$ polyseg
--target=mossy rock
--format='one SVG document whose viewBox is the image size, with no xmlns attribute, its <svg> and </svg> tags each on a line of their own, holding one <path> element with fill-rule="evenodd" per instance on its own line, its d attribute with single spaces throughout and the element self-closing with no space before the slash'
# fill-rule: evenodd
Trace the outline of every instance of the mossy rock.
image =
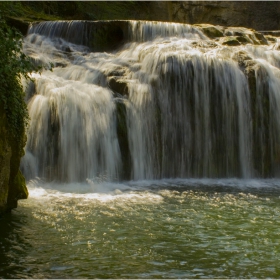
<svg viewBox="0 0 280 280">
<path fill-rule="evenodd" d="M 209 40 L 204 40 L 202 41 L 196 41 L 192 42 L 192 47 L 197 48 L 213 48 L 217 47 L 217 43 L 213 42 L 215 41 Z"/>
<path fill-rule="evenodd" d="M 248 61 L 252 61 L 252 58 L 244 51 L 239 51 L 235 53 L 232 58 L 236 61 L 237 61 L 239 66 L 243 69 L 245 69 L 248 65 Z"/>
<path fill-rule="evenodd" d="M 125 67 L 121 67 L 117 66 L 115 69 L 114 67 L 112 71 L 111 68 L 110 68 L 108 72 L 104 73 L 109 77 L 116 76 L 118 77 L 123 76 L 126 74 L 127 68 Z"/>
<path fill-rule="evenodd" d="M 26 141 L 26 135 L 24 131 L 22 131 L 22 133 L 16 136 L 22 140 L 18 142 L 18 139 L 11 138 L 11 149 L 12 151 L 10 163 L 10 169 L 9 190 L 7 202 L 7 209 L 8 211 L 12 209 L 17 207 L 17 201 L 20 199 L 26 199 L 28 196 L 28 192 L 26 186 L 25 179 L 20 170 L 19 169 L 21 157 L 24 155 L 24 151 L 23 146 L 25 145 Z"/>
<path fill-rule="evenodd" d="M 0 214 L 10 210 L 17 207 L 17 200 L 27 198 L 28 192 L 26 187 L 25 180 L 23 176 L 19 170 L 20 160 L 24 153 L 23 147 L 26 140 L 26 136 L 23 130 L 21 134 L 20 134 L 15 137 L 10 133 L 5 112 L 4 111 L 3 106 L 0 106 Z"/>
<path fill-rule="evenodd" d="M 20 170 L 18 170 L 18 172 L 16 176 L 14 177 L 10 183 L 10 187 L 9 192 L 7 204 L 7 210 L 10 210 L 17 207 L 17 203 L 19 199 L 27 199 L 28 197 L 28 191 L 26 185 L 25 179 Z"/>
<path fill-rule="evenodd" d="M 261 32 L 265 37 L 269 35 L 273 37 L 280 37 L 280 31 L 278 30 L 274 30 L 272 31 L 263 31 Z"/>
<path fill-rule="evenodd" d="M 249 39 L 245 36 L 236 36 L 236 39 L 242 44 L 246 44 L 251 43 Z"/>
<path fill-rule="evenodd" d="M 238 40 L 236 36 L 226 36 L 228 37 L 224 37 L 220 39 L 220 43 L 223 45 L 232 46 L 239 46 L 241 44 Z"/>
<path fill-rule="evenodd" d="M 227 27 L 224 31 L 224 36 L 243 36 L 247 34 L 251 34 L 255 31 L 254 30 L 243 27 Z"/>
<path fill-rule="evenodd" d="M 237 38 L 236 39 L 241 43 L 244 44 L 249 43 L 259 45 L 263 44 L 267 45 L 268 43 L 266 39 L 263 34 L 252 29 L 250 29 L 243 27 L 229 27 L 225 29 L 224 34 L 225 36 L 232 37 L 232 36 Z"/>
<path fill-rule="evenodd" d="M 204 34 L 208 37 L 212 39 L 214 38 L 223 37 L 223 27 L 211 25 L 209 24 L 197 24 L 193 26 L 195 26 L 199 27 Z"/>
<path fill-rule="evenodd" d="M 272 43 L 276 43 L 277 42 L 277 38 L 271 35 L 266 35 L 264 36 L 266 40 Z"/>
<path fill-rule="evenodd" d="M 268 43 L 266 39 L 263 34 L 262 34 L 258 32 L 254 32 L 255 37 L 256 37 L 259 42 L 259 44 L 268 45 Z"/>
</svg>

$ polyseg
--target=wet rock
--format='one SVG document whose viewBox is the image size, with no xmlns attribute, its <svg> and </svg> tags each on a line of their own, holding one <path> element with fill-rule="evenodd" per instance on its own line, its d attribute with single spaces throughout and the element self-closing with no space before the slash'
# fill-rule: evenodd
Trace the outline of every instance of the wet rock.
<svg viewBox="0 0 280 280">
<path fill-rule="evenodd" d="M 54 67 L 58 67 L 65 68 L 68 64 L 60 62 L 56 62 L 58 63 L 54 63 Z"/>
<path fill-rule="evenodd" d="M 235 53 L 232 58 L 237 61 L 239 66 L 244 70 L 248 65 L 249 61 L 253 60 L 252 59 L 245 51 L 239 51 Z"/>
<path fill-rule="evenodd" d="M 255 31 L 255 30 L 242 27 L 229 27 L 225 29 L 224 34 L 226 36 L 236 36 L 236 38 L 240 43 L 244 44 L 248 43 L 260 45 L 261 44 L 265 44 L 267 45 L 268 43 L 263 34 L 260 33 Z"/>
<path fill-rule="evenodd" d="M 17 204 L 18 200 L 23 199 L 27 199 L 28 197 L 28 191 L 26 185 L 25 179 L 20 170 L 17 170 L 17 171 L 16 175 L 11 178 L 10 179 L 10 186 L 9 193 L 7 201 L 8 207 L 9 210 L 17 207 Z"/>
<path fill-rule="evenodd" d="M 122 95 L 123 96 L 127 96 L 128 94 L 128 89 L 126 80 L 122 78 L 115 76 L 113 76 L 108 78 L 108 84 L 109 86 L 112 90 L 113 91 Z"/>
<path fill-rule="evenodd" d="M 215 41 L 210 40 L 208 41 L 201 41 L 193 42 L 192 45 L 193 47 L 204 48 L 214 48 L 218 46 L 217 43 L 213 42 Z"/>
<path fill-rule="evenodd" d="M 195 26 L 199 27 L 204 34 L 208 37 L 212 39 L 215 38 L 219 37 L 223 37 L 223 30 L 224 28 L 220 26 L 216 26 L 208 24 L 196 24 Z"/>
<path fill-rule="evenodd" d="M 125 180 L 129 180 L 131 176 L 131 156 L 129 146 L 128 135 L 127 124 L 126 115 L 127 117 L 126 110 L 125 100 L 120 98 L 116 98 L 115 101 L 116 109 L 117 131 L 118 140 L 120 148 L 121 156 L 123 165 L 121 169 L 122 171 L 120 175 L 120 179 Z"/>
<path fill-rule="evenodd" d="M 26 94 L 25 95 L 25 101 L 28 102 L 36 93 L 36 89 L 34 81 L 30 80 L 25 80 L 25 78 L 22 82 L 23 84 L 24 90 Z"/>
<path fill-rule="evenodd" d="M 276 43 L 277 42 L 277 38 L 271 35 L 266 35 L 264 36 L 267 41 L 272 43 Z"/>
<path fill-rule="evenodd" d="M 260 31 L 260 33 L 264 35 L 266 37 L 268 35 L 275 37 L 280 37 L 280 31 L 278 30 L 274 30 L 270 31 Z"/>
<path fill-rule="evenodd" d="M 114 76 L 121 77 L 119 76 L 124 76 L 126 74 L 127 70 L 125 67 L 117 67 L 113 69 L 109 69 L 109 71 L 105 73 L 108 77 Z"/>
<path fill-rule="evenodd" d="M 273 45 L 272 49 L 275 50 L 279 51 L 280 49 L 280 42 L 277 42 Z"/>
<path fill-rule="evenodd" d="M 71 53 L 72 51 L 69 46 L 65 46 L 67 47 L 63 48 L 63 51 L 67 53 Z"/>
<path fill-rule="evenodd" d="M 252 42 L 245 36 L 236 36 L 236 39 L 242 44 L 247 44 Z"/>
<path fill-rule="evenodd" d="M 263 34 L 262 34 L 258 32 L 254 32 L 255 37 L 256 37 L 260 44 L 262 44 L 267 45 L 268 43 L 266 39 Z"/>
<path fill-rule="evenodd" d="M 94 22 L 89 23 L 91 30 L 91 38 L 89 43 L 89 47 L 94 51 L 110 51 L 114 50 L 118 48 L 127 40 L 128 36 L 128 21 L 100 21 Z"/>
<path fill-rule="evenodd" d="M 244 36 L 246 34 L 250 34 L 253 32 L 249 31 L 251 30 L 246 28 L 240 27 L 227 27 L 224 31 L 224 35 L 227 36 Z"/>
<path fill-rule="evenodd" d="M 223 45 L 232 46 L 239 46 L 240 44 L 240 42 L 238 41 L 236 36 L 226 36 L 228 37 L 224 37 L 220 39 L 220 43 Z"/>
<path fill-rule="evenodd" d="M 18 140 L 22 140 L 23 144 L 27 138 L 24 133 L 17 135 L 17 139 L 9 134 L 9 130 L 6 117 L 4 110 L 2 106 L 0 106 L 0 214 L 4 212 L 10 211 L 12 209 L 17 207 L 17 202 L 19 199 L 23 199 L 27 198 L 28 194 L 24 178 L 19 170 L 20 160 L 24 153 L 23 148 L 20 144 Z"/>
<path fill-rule="evenodd" d="M 228 26 L 243 26 L 255 29 L 256 30 L 274 30 L 279 29 L 279 22 L 280 2 L 274 1 L 197 1 L 172 1 L 170 5 L 171 15 L 171 21 L 182 22 L 192 24 L 201 23 L 201 22 L 215 25 Z"/>
</svg>

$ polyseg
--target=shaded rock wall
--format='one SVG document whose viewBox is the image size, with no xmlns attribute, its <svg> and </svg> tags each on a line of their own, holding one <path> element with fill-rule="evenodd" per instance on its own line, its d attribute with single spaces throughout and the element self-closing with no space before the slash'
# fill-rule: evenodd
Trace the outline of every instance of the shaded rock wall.
<svg viewBox="0 0 280 280">
<path fill-rule="evenodd" d="M 280 20 L 279 16 L 280 10 L 280 1 L 80 1 L 63 2 L 55 1 L 26 1 L 21 4 L 23 8 L 19 11 L 17 16 L 11 15 L 7 17 L 8 23 L 17 28 L 24 34 L 26 34 L 28 22 L 36 21 L 53 20 L 50 16 L 56 16 L 56 20 L 146 20 L 174 22 L 194 24 L 206 23 L 210 24 L 226 26 L 241 26 L 261 31 L 264 30 L 275 30 L 280 29 Z M 10 2 L 11 10 L 16 3 Z M 37 15 L 40 10 L 40 17 Z M 29 9 L 24 11 L 24 7 Z"/>
<path fill-rule="evenodd" d="M 0 214 L 10 210 L 17 207 L 17 203 L 18 199 L 22 199 L 27 198 L 28 192 L 25 184 L 25 180 L 19 169 L 20 159 L 23 154 L 23 149 L 18 143 L 17 139 L 11 137 L 9 133 L 9 129 L 7 125 L 7 119 L 4 111 L 2 106 L 0 106 L 0 167 Z M 23 135 L 18 135 L 18 137 L 26 137 Z"/>
<path fill-rule="evenodd" d="M 216 25 L 231 26 L 242 26 L 252 28 L 256 30 L 273 30 L 280 29 L 280 20 L 279 16 L 280 10 L 280 2 L 276 1 L 173 1 L 169 7 L 171 15 L 171 20 L 173 21 L 192 24 L 201 23 L 207 23 Z M 167 3 L 163 3 L 167 7 Z"/>
</svg>

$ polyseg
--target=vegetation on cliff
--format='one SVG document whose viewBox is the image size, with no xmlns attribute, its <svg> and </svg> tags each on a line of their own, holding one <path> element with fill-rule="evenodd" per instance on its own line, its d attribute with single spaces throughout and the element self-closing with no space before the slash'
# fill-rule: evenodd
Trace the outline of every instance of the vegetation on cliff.
<svg viewBox="0 0 280 280">
<path fill-rule="evenodd" d="M 224 26 L 241 26 L 255 29 L 256 30 L 276 30 L 280 28 L 278 15 L 280 10 L 280 3 L 276 1 L 243 1 L 241 4 L 240 1 L 12 1 L 10 2 L 0 2 L 0 8 L 2 11 L 2 6 L 8 6 L 8 10 L 7 19 L 9 23 L 26 32 L 28 22 L 36 21 L 57 20 L 140 20 L 169 21 L 182 23 L 197 24 L 205 23 Z"/>
<path fill-rule="evenodd" d="M 22 51 L 22 35 L 15 29 L 8 26 L 3 18 L 3 14 L 5 14 L 6 9 L 1 9 L 0 20 L 0 50 L 1 54 L 0 61 L 0 120 L 1 127 L 0 142 L 0 213 L 11 209 L 17 206 L 17 200 L 21 198 L 27 198 L 28 193 L 25 184 L 25 180 L 19 170 L 20 160 L 24 153 L 23 149 L 26 141 L 25 130 L 28 123 L 28 113 L 26 104 L 24 100 L 24 93 L 21 82 L 22 77 L 28 78 L 28 74 L 33 68 L 30 60 Z M 7 7 L 2 3 L 1 8 Z"/>
<path fill-rule="evenodd" d="M 163 9 L 164 4 L 160 2 L 134 1 L 14 1 L 12 2 L 0 2 L 0 8 L 4 5 L 6 10 L 10 11 L 6 15 L 7 19 L 11 24 L 15 24 L 15 21 L 20 22 L 46 21 L 47 20 L 122 20 L 126 19 L 159 20 L 166 21 L 168 17 L 168 13 L 167 9 Z"/>
<path fill-rule="evenodd" d="M 16 136 L 22 133 L 28 122 L 28 114 L 26 105 L 24 101 L 24 94 L 20 80 L 22 76 L 27 77 L 28 72 L 30 72 L 32 68 L 30 61 L 21 51 L 21 37 L 18 32 L 7 25 L 4 20 L 0 19 L 0 36 L 1 38 L 0 51 L 3 54 L 0 58 L 0 78 L 2 82 L 0 84 L 0 98 L 5 110 L 8 122 L 12 136 Z"/>
</svg>

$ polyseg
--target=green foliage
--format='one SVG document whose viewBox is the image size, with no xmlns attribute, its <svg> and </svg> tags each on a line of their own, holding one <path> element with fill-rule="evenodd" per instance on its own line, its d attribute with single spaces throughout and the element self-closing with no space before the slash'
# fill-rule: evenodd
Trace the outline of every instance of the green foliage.
<svg viewBox="0 0 280 280">
<path fill-rule="evenodd" d="M 153 10 L 151 10 L 150 2 L 142 1 L 0 1 L 0 9 L 5 16 L 28 22 L 36 21 L 55 20 L 114 20 L 137 19 L 141 19 L 146 20 L 153 19 Z"/>
<path fill-rule="evenodd" d="M 8 15 L 11 16 L 18 16 L 20 12 L 21 8 L 21 6 L 20 2 L 14 1 L 1 1 L 0 3 L 0 7 L 1 15 L 4 16 Z"/>
<path fill-rule="evenodd" d="M 11 135 L 16 138 L 23 134 L 24 130 L 28 123 L 28 113 L 26 104 L 24 100 L 24 94 L 21 82 L 22 77 L 29 79 L 28 74 L 30 72 L 34 69 L 30 60 L 22 51 L 22 41 L 21 34 L 14 29 L 9 27 L 0 15 L 0 54 L 1 52 L 0 61 L 0 101 L 3 105 L 6 114 Z M 18 137 L 20 139 L 23 137 Z"/>
</svg>

